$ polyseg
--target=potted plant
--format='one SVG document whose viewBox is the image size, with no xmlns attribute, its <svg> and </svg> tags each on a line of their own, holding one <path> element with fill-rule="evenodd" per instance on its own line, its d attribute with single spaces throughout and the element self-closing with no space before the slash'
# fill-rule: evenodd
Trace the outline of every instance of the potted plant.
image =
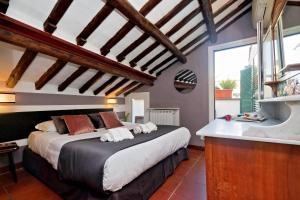
<svg viewBox="0 0 300 200">
<path fill-rule="evenodd" d="M 222 80 L 219 85 L 223 89 L 219 89 L 218 86 L 215 90 L 215 95 L 216 99 L 231 99 L 232 97 L 232 93 L 233 89 L 235 89 L 237 85 L 236 81 L 234 80 L 226 79 L 228 80 Z"/>
</svg>

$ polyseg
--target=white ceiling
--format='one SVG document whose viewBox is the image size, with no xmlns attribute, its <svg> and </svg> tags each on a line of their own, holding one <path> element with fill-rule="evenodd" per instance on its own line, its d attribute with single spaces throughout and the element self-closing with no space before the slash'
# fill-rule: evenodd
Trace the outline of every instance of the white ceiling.
<svg viewBox="0 0 300 200">
<path fill-rule="evenodd" d="M 83 29 L 105 4 L 105 1 L 93 0 L 75 0 L 71 5 L 59 22 L 56 31 L 52 34 L 70 42 L 76 44 L 76 38 Z M 11 17 L 41 30 L 43 30 L 43 22 L 47 19 L 57 0 L 11 0 L 6 14 Z M 100 48 L 121 29 L 128 20 L 118 12 L 114 10 L 104 21 L 91 35 L 87 40 L 87 42 L 83 47 L 97 53 L 100 53 Z M 57 59 L 39 53 L 36 58 L 25 73 L 14 90 L 34 90 L 34 83 Z M 0 42 L 0 66 L 1 70 L 0 77 L 0 81 L 6 81 L 10 73 L 17 64 L 25 49 Z M 113 47 L 107 57 L 116 60 L 117 55 L 130 44 L 144 33 L 139 28 L 134 27 L 124 38 Z M 155 23 L 179 3 L 182 0 L 172 0 L 172 4 L 169 0 L 163 0 L 145 17 L 153 23 Z M 65 80 L 73 72 L 79 67 L 69 62 L 40 92 L 54 91 L 57 86 Z M 199 6 L 198 1 L 194 0 L 160 29 L 164 34 L 172 28 L 181 20 Z M 63 93 L 74 93 L 75 90 L 78 94 L 78 89 L 98 72 L 95 70 L 89 70 L 76 79 Z M 203 20 L 202 12 L 200 13 L 173 35 L 169 38 L 173 43 L 190 29 Z M 150 37 L 129 54 L 122 63 L 128 65 L 131 60 L 156 41 Z M 197 30 L 176 46 L 180 49 L 206 31 L 205 23 Z M 160 45 L 138 62 L 137 71 L 144 64 L 166 48 Z M 92 91 L 94 90 L 111 77 L 111 75 L 106 74 L 84 94 L 87 95 L 93 95 Z M 238 0 L 231 7 L 215 18 L 216 23 L 222 19 L 241 3 L 244 0 Z M 149 70 L 157 65 L 173 54 L 167 52 L 148 67 Z M 212 6 L 214 13 L 230 0 L 217 0 Z M 148 1 L 146 0 L 128 0 L 138 10 Z M 208 38 L 206 37 L 182 53 L 186 54 L 196 46 L 204 41 Z M 112 87 L 123 78 L 120 78 L 99 95 L 103 95 L 110 87 Z M 158 70 L 158 71 L 172 63 L 177 58 L 175 58 Z M 126 85 L 130 84 L 131 80 Z"/>
</svg>

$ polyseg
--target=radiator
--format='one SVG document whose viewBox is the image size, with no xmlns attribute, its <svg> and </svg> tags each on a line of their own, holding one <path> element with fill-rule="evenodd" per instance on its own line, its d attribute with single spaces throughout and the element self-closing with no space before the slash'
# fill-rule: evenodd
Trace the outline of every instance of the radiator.
<svg viewBox="0 0 300 200">
<path fill-rule="evenodd" d="M 180 113 L 178 108 L 150 108 L 149 110 L 148 108 L 149 116 L 149 121 L 159 125 L 174 125 L 178 126 L 180 125 L 179 120 L 179 113 Z"/>
</svg>

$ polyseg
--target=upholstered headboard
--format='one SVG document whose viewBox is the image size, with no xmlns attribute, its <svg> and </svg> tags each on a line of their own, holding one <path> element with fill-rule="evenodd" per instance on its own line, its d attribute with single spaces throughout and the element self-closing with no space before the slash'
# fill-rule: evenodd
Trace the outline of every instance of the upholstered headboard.
<svg viewBox="0 0 300 200">
<path fill-rule="evenodd" d="M 69 115 L 84 114 L 94 113 L 106 111 L 111 111 L 114 109 L 78 109 L 76 110 L 66 110 L 44 111 L 24 112 L 6 113 L 0 114 L 0 142 L 3 142 L 15 140 L 27 138 L 31 132 L 35 130 L 35 125 L 39 123 L 44 121 L 51 120 L 51 116 Z"/>
</svg>

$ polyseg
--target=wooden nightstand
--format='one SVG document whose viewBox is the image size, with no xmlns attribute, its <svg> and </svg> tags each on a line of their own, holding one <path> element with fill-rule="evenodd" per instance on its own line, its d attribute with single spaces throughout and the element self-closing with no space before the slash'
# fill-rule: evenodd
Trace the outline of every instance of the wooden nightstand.
<svg viewBox="0 0 300 200">
<path fill-rule="evenodd" d="M 0 154 L 7 154 L 9 161 L 9 169 L 13 177 L 14 182 L 17 182 L 17 178 L 15 165 L 13 156 L 13 152 L 17 151 L 19 148 L 19 146 L 14 142 L 12 143 L 0 143 Z"/>
</svg>

